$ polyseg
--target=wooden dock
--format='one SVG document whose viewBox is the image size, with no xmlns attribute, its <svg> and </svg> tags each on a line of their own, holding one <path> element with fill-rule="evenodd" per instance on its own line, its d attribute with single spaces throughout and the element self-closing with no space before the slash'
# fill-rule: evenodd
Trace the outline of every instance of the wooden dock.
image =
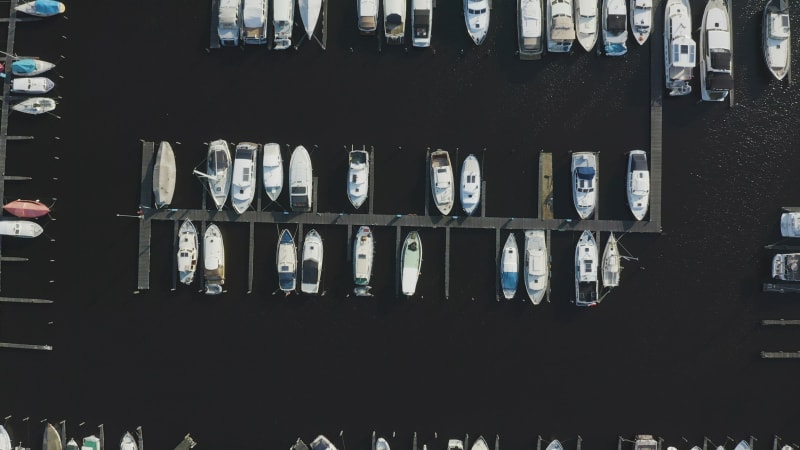
<svg viewBox="0 0 800 450">
<path fill-rule="evenodd" d="M 539 163 L 538 170 L 539 174 L 538 181 L 538 210 L 537 217 L 544 219 L 554 219 L 553 204 L 553 181 L 552 158 L 552 153 L 542 151 L 539 155 Z"/>
<path fill-rule="evenodd" d="M 216 49 L 220 48 L 220 42 L 218 33 L 219 19 L 219 12 L 220 0 L 211 0 L 211 9 L 210 32 L 210 36 L 209 49 Z"/>
<path fill-rule="evenodd" d="M 650 36 L 651 70 L 650 131 L 650 192 L 649 221 L 657 225 L 659 233 L 661 231 L 662 187 L 662 154 L 663 138 L 662 134 L 663 116 L 662 112 L 664 85 L 663 35 L 663 21 L 654 19 L 652 32 Z M 661 0 L 654 0 L 652 5 L 653 11 L 660 11 Z"/>
<path fill-rule="evenodd" d="M 773 319 L 766 319 L 761 321 L 762 326 L 800 326 L 800 320 Z"/>
<path fill-rule="evenodd" d="M 152 235 L 151 220 L 146 220 L 148 211 L 153 211 L 149 208 L 152 202 L 152 196 L 154 152 L 155 147 L 153 142 L 143 142 L 141 174 L 140 198 L 139 211 L 141 219 L 139 223 L 138 271 L 137 290 L 150 289 L 151 233 Z"/>
<path fill-rule="evenodd" d="M 12 343 L 0 342 L 0 348 L 18 349 L 25 350 L 51 351 L 53 350 L 52 346 L 46 345 L 42 345 L 22 344 Z"/>
<path fill-rule="evenodd" d="M 53 302 L 52 300 L 32 298 L 20 298 L 4 297 L 0 297 L 0 303 L 14 303 L 37 304 L 52 304 Z"/>
<path fill-rule="evenodd" d="M 800 359 L 800 351 L 761 351 L 761 359 Z"/>
</svg>

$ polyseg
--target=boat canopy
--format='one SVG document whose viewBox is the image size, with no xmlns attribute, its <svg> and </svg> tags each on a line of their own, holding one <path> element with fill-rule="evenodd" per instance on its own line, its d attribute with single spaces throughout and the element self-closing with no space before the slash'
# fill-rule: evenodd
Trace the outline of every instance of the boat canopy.
<svg viewBox="0 0 800 450">
<path fill-rule="evenodd" d="M 620 33 L 626 30 L 627 24 L 626 15 L 620 14 L 608 14 L 606 23 L 606 29 L 611 32 L 616 33 Z"/>
<path fill-rule="evenodd" d="M 386 16 L 386 23 L 392 25 L 400 25 L 403 23 L 402 18 L 399 14 L 394 13 Z"/>
<path fill-rule="evenodd" d="M 369 16 L 375 16 L 379 13 L 377 11 L 378 7 L 377 4 L 377 0 L 360 0 L 360 13 L 362 17 Z"/>
<path fill-rule="evenodd" d="M 502 272 L 502 285 L 504 289 L 513 289 L 517 286 L 518 282 L 518 272 L 514 271 L 515 272 Z"/>
<path fill-rule="evenodd" d="M 777 13 L 771 13 L 768 20 L 769 30 L 769 38 L 780 40 L 788 38 L 790 35 L 790 26 L 789 15 L 785 13 L 775 14 Z"/>
<path fill-rule="evenodd" d="M 252 28 L 262 27 L 266 21 L 265 19 L 264 0 L 245 0 L 244 9 L 243 20 L 245 27 Z"/>
<path fill-rule="evenodd" d="M 315 284 L 318 282 L 319 268 L 319 262 L 315 260 L 307 260 L 303 262 L 302 271 L 302 282 L 305 284 Z"/>
<path fill-rule="evenodd" d="M 536 249 L 528 252 L 528 257 L 529 261 L 528 272 L 531 275 L 536 276 L 540 276 L 545 275 L 546 268 L 545 261 L 545 257 L 544 252 L 540 249 Z"/>
<path fill-rule="evenodd" d="M 223 150 L 213 151 L 212 161 L 213 163 L 213 168 L 218 172 L 227 169 L 229 165 L 229 161 L 228 156 Z"/>
<path fill-rule="evenodd" d="M 709 72 L 706 76 L 706 85 L 707 89 L 712 90 L 728 90 L 733 89 L 734 86 L 733 79 L 730 73 L 722 72 Z"/>
<path fill-rule="evenodd" d="M 580 179 L 588 180 L 592 180 L 595 176 L 595 172 L 594 168 L 588 167 L 577 167 L 576 170 L 577 177 Z"/>
<path fill-rule="evenodd" d="M 631 171 L 647 171 L 648 169 L 647 160 L 644 154 L 636 153 L 631 156 Z"/>
<path fill-rule="evenodd" d="M 288 265 L 284 265 L 280 267 L 279 278 L 279 283 L 281 290 L 292 290 L 294 287 L 294 274 Z"/>
<path fill-rule="evenodd" d="M 717 51 L 712 50 L 710 56 L 710 69 L 714 70 L 731 71 L 731 61 L 732 57 L 731 53 L 727 50 L 723 50 Z"/>
<path fill-rule="evenodd" d="M 35 0 L 34 5 L 34 12 L 44 15 L 52 15 L 60 13 L 60 2 L 52 0 Z"/>
<path fill-rule="evenodd" d="M 12 64 L 12 68 L 13 72 L 20 73 L 20 74 L 31 73 L 35 72 L 37 68 L 36 65 L 36 61 L 32 59 L 24 59 L 22 60 L 14 61 Z"/>
<path fill-rule="evenodd" d="M 731 43 L 730 33 L 728 31 L 718 30 L 708 30 L 708 39 L 707 48 L 711 50 L 712 52 L 716 50 L 725 50 L 729 51 Z"/>
<path fill-rule="evenodd" d="M 570 40 L 575 39 L 575 32 L 572 17 L 570 16 L 558 16 L 552 18 L 552 24 L 553 26 L 551 30 L 550 37 L 553 40 Z"/>
<path fill-rule="evenodd" d="M 696 44 L 691 38 L 684 36 L 680 36 L 672 41 L 672 55 L 671 65 L 679 67 L 695 67 L 696 63 Z"/>
<path fill-rule="evenodd" d="M 597 15 L 597 2 L 592 0 L 578 0 L 579 8 L 579 12 L 581 17 L 593 17 Z"/>
</svg>

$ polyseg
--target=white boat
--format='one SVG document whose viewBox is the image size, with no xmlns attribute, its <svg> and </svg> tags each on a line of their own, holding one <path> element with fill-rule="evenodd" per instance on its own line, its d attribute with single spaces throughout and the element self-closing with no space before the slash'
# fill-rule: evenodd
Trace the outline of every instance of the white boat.
<svg viewBox="0 0 800 450">
<path fill-rule="evenodd" d="M 635 40 L 639 45 L 643 45 L 648 39 L 653 28 L 653 7 L 652 0 L 630 0 L 630 11 L 631 31 Z"/>
<path fill-rule="evenodd" d="M 244 0 L 243 7 L 243 16 L 241 32 L 241 38 L 245 44 L 252 44 L 259 45 L 267 43 L 268 22 L 267 18 L 268 14 L 268 0 Z"/>
<path fill-rule="evenodd" d="M 732 39 L 730 18 L 725 0 L 709 0 L 704 11 L 700 36 L 700 68 L 701 98 L 705 101 L 724 101 L 728 96 L 730 90 L 734 88 L 733 73 L 733 60 Z"/>
<path fill-rule="evenodd" d="M 464 450 L 463 441 L 459 440 L 452 439 L 448 441 L 448 445 L 447 450 Z"/>
<path fill-rule="evenodd" d="M 273 17 L 274 39 L 274 49 L 279 50 L 287 49 L 291 46 L 291 42 L 294 23 L 294 0 L 273 0 Z"/>
<path fill-rule="evenodd" d="M 12 450 L 11 439 L 6 429 L 0 424 L 0 450 Z"/>
<path fill-rule="evenodd" d="M 465 20 L 468 33 L 470 37 L 476 45 L 480 45 L 484 42 L 487 35 L 490 22 L 490 11 L 489 0 L 463 0 Z"/>
<path fill-rule="evenodd" d="M 530 230 L 525 232 L 525 245 L 524 268 L 525 284 L 527 295 L 534 305 L 540 304 L 547 290 L 549 281 L 549 266 L 550 266 L 545 232 L 542 230 Z"/>
<path fill-rule="evenodd" d="M 430 174 L 431 188 L 435 203 L 442 215 L 447 215 L 451 212 L 454 201 L 454 177 L 448 151 L 439 149 L 430 154 Z"/>
<path fill-rule="evenodd" d="M 374 243 L 371 229 L 367 226 L 361 226 L 358 231 L 355 238 L 353 254 L 354 274 L 354 281 L 356 286 L 354 290 L 356 295 L 369 295 L 369 284 L 371 277 L 374 253 Z"/>
<path fill-rule="evenodd" d="M 137 444 L 131 433 L 127 432 L 122 438 L 120 444 L 120 450 L 138 450 Z"/>
<path fill-rule="evenodd" d="M 258 145 L 251 142 L 243 142 L 236 145 L 231 184 L 231 202 L 234 209 L 237 213 L 241 214 L 249 208 L 254 198 L 254 194 L 257 189 L 255 175 L 255 170 L 258 152 Z"/>
<path fill-rule="evenodd" d="M 598 0 L 574 0 L 574 12 L 576 32 L 576 36 L 579 43 L 587 52 L 591 51 L 595 46 L 597 41 L 599 26 L 599 19 Z"/>
<path fill-rule="evenodd" d="M 219 4 L 218 21 L 218 27 L 217 32 L 221 46 L 238 46 L 239 42 L 242 10 L 241 0 L 220 0 Z"/>
<path fill-rule="evenodd" d="M 185 219 L 180 228 L 177 237 L 178 241 L 177 268 L 180 282 L 189 286 L 193 281 L 196 271 L 198 256 L 198 235 L 195 227 L 189 219 Z"/>
<path fill-rule="evenodd" d="M 100 443 L 100 439 L 94 435 L 89 436 L 84 438 L 82 443 L 81 450 L 101 450 Z"/>
<path fill-rule="evenodd" d="M 313 172 L 310 157 L 306 149 L 302 145 L 296 147 L 292 154 L 290 161 L 289 172 L 290 206 L 293 211 L 311 211 L 312 207 Z"/>
<path fill-rule="evenodd" d="M 38 223 L 25 220 L 0 220 L 0 235 L 25 238 L 31 238 L 39 236 L 43 233 L 43 228 Z"/>
<path fill-rule="evenodd" d="M 195 174 L 204 178 L 208 181 L 209 189 L 212 198 L 218 210 L 222 210 L 229 194 L 231 183 L 231 158 L 228 143 L 224 140 L 215 140 L 210 143 L 207 155 L 206 173 L 194 170 Z"/>
<path fill-rule="evenodd" d="M 48 92 L 54 88 L 54 82 L 48 78 L 44 77 L 22 77 L 13 79 L 11 85 L 10 92 L 14 93 L 35 94 L 43 94 Z"/>
<path fill-rule="evenodd" d="M 481 179 L 480 166 L 477 159 L 474 155 L 469 155 L 464 161 L 462 165 L 461 176 L 461 189 L 460 194 L 462 207 L 467 215 L 471 215 L 477 207 L 481 198 Z"/>
<path fill-rule="evenodd" d="M 599 287 L 598 284 L 598 250 L 596 241 L 593 233 L 587 230 L 583 232 L 576 247 L 575 260 L 575 274 L 576 306 L 593 306 L 597 304 Z"/>
<path fill-rule="evenodd" d="M 593 215 L 596 203 L 596 191 L 598 183 L 597 174 L 597 166 L 596 153 L 590 152 L 576 152 L 572 154 L 571 165 L 574 204 L 581 219 L 587 219 Z"/>
<path fill-rule="evenodd" d="M 413 47 L 427 47 L 431 46 L 433 6 L 433 0 L 412 0 L 412 33 L 413 31 L 412 44 Z"/>
<path fill-rule="evenodd" d="M 627 201 L 630 209 L 636 220 L 643 220 L 648 210 L 649 204 L 650 177 L 646 152 L 641 150 L 632 150 L 628 156 L 627 181 Z"/>
<path fill-rule="evenodd" d="M 781 237 L 800 237 L 800 212 L 786 212 L 781 215 L 780 221 Z"/>
<path fill-rule="evenodd" d="M 605 54 L 609 56 L 620 56 L 627 53 L 627 39 L 628 35 L 627 28 L 627 8 L 625 0 L 603 0 L 602 31 Z"/>
<path fill-rule="evenodd" d="M 390 447 L 387 441 L 382 437 L 378 438 L 375 444 L 375 450 L 390 450 Z"/>
<path fill-rule="evenodd" d="M 67 443 L 65 447 L 65 450 L 80 450 L 80 448 L 74 438 L 71 438 Z M 0 450 L 2 450 L 2 445 L 0 445 Z"/>
<path fill-rule="evenodd" d="M 621 269 L 621 260 L 616 239 L 613 232 L 611 232 L 603 252 L 602 261 L 602 272 L 603 286 L 611 288 L 619 286 L 619 281 Z"/>
<path fill-rule="evenodd" d="M 488 445 L 483 437 L 484 436 L 479 436 L 475 441 L 471 447 L 471 450 L 489 450 L 489 449 Z"/>
<path fill-rule="evenodd" d="M 52 424 L 48 423 L 46 427 L 44 432 L 42 450 L 62 450 L 62 445 L 61 438 L 57 430 Z"/>
<path fill-rule="evenodd" d="M 557 53 L 566 53 L 570 52 L 576 36 L 573 14 L 572 0 L 544 0 L 546 5 L 547 45 L 547 51 Z"/>
<path fill-rule="evenodd" d="M 789 71 L 791 63 L 791 40 L 789 6 L 789 0 L 767 0 L 764 11 L 762 30 L 762 42 L 765 61 L 770 73 L 779 80 L 783 79 Z"/>
<path fill-rule="evenodd" d="M 298 0 L 298 4 L 302 21 L 307 35 L 310 39 L 314 32 L 321 12 L 322 0 Z"/>
<path fill-rule="evenodd" d="M 634 442 L 633 450 L 658 450 L 660 446 L 658 442 L 654 439 L 652 435 L 636 435 Z"/>
<path fill-rule="evenodd" d="M 55 109 L 57 103 L 53 99 L 45 97 L 34 97 L 25 100 L 12 106 L 12 110 L 33 115 L 37 115 L 49 112 Z"/>
<path fill-rule="evenodd" d="M 552 440 L 548 445 L 545 450 L 564 450 L 562 444 L 557 440 Z"/>
<path fill-rule="evenodd" d="M 772 266 L 772 276 L 773 278 L 785 281 L 800 281 L 800 253 L 788 253 L 786 254 L 777 254 L 773 257 Z"/>
<path fill-rule="evenodd" d="M 505 299 L 511 299 L 515 296 L 517 288 L 519 275 L 519 255 L 518 248 L 515 236 L 511 231 L 503 247 L 500 262 L 500 275 L 501 287 Z"/>
<path fill-rule="evenodd" d="M 357 9 L 358 17 L 358 26 L 359 32 L 363 35 L 374 35 L 377 29 L 379 12 L 379 0 L 357 0 L 358 10 Z"/>
<path fill-rule="evenodd" d="M 664 42 L 665 73 L 666 83 L 666 88 L 670 90 L 669 95 L 674 96 L 686 95 L 692 92 L 690 82 L 693 77 L 693 71 L 696 64 L 696 45 L 691 35 L 692 31 L 691 24 L 691 12 L 689 0 L 668 0 L 665 9 Z"/>
<path fill-rule="evenodd" d="M 543 53 L 544 47 L 544 29 L 542 0 L 517 0 L 517 6 L 518 48 L 520 59 L 527 60 L 540 59 Z"/>
<path fill-rule="evenodd" d="M 404 43 L 406 10 L 406 0 L 383 0 L 384 14 L 384 31 L 387 44 L 393 44 L 400 45 Z"/>
<path fill-rule="evenodd" d="M 349 166 L 347 184 L 347 193 L 350 203 L 357 209 L 363 204 L 367 197 L 369 188 L 369 173 L 370 167 L 369 154 L 366 150 L 353 148 L 349 153 Z"/>
<path fill-rule="evenodd" d="M 225 279 L 225 255 L 223 238 L 219 228 L 214 224 L 210 224 L 205 231 L 203 248 L 204 266 L 205 293 L 211 295 L 221 294 Z"/>
<path fill-rule="evenodd" d="M 318 294 L 319 292 L 323 267 L 323 243 L 321 237 L 317 231 L 313 229 L 306 234 L 303 244 L 301 271 L 302 276 L 301 285 L 301 291 L 310 294 Z"/>
<path fill-rule="evenodd" d="M 66 8 L 63 2 L 52 0 L 35 0 L 18 5 L 15 9 L 20 12 L 39 17 L 48 17 L 60 14 L 65 12 Z"/>
<path fill-rule="evenodd" d="M 735 446 L 734 450 L 750 450 L 750 446 L 747 441 L 742 440 Z"/>
<path fill-rule="evenodd" d="M 279 288 L 287 295 L 296 289 L 297 258 L 297 253 L 294 240 L 290 232 L 285 228 L 281 233 L 278 240 L 276 254 L 276 261 L 279 283 Z"/>
<path fill-rule="evenodd" d="M 407 296 L 413 296 L 415 292 L 421 270 L 422 258 L 422 246 L 419 234 L 415 230 L 408 233 L 403 245 L 401 255 L 401 289 L 403 294 Z"/>
<path fill-rule="evenodd" d="M 172 201 L 174 193 L 176 180 L 176 166 L 174 152 L 169 142 L 161 141 L 155 159 L 153 174 L 153 191 L 155 198 L 155 206 L 157 209 L 169 205 Z"/>
<path fill-rule="evenodd" d="M 283 166 L 280 145 L 276 143 L 268 143 L 263 146 L 262 173 L 263 182 L 266 194 L 272 201 L 276 201 L 282 191 L 283 181 Z"/>
<path fill-rule="evenodd" d="M 14 61 L 12 64 L 12 75 L 20 77 L 27 77 L 36 76 L 52 69 L 56 64 L 38 59 L 27 58 Z"/>
<path fill-rule="evenodd" d="M 337 450 L 333 443 L 329 440 L 323 435 L 319 435 L 311 442 L 309 446 L 311 450 Z"/>
</svg>

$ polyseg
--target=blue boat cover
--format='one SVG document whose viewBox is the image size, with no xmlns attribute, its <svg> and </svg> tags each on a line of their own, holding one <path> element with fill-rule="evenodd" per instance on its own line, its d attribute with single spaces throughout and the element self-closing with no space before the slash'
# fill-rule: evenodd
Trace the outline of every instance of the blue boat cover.
<svg viewBox="0 0 800 450">
<path fill-rule="evenodd" d="M 60 11 L 60 2 L 52 0 L 35 0 L 34 7 L 35 11 L 40 14 L 49 15 L 58 14 Z"/>
<path fill-rule="evenodd" d="M 518 282 L 518 272 L 503 272 L 501 279 L 503 289 L 516 289 Z"/>
<path fill-rule="evenodd" d="M 621 55 L 626 53 L 627 49 L 623 44 L 615 43 L 605 43 L 605 50 L 606 54 L 611 55 Z"/>
<path fill-rule="evenodd" d="M 583 179 L 589 180 L 593 179 L 594 175 L 595 175 L 595 171 L 593 168 L 589 167 L 578 167 L 576 171 L 577 173 L 578 178 Z"/>
<path fill-rule="evenodd" d="M 18 73 L 33 73 L 36 69 L 36 65 L 34 59 L 24 59 L 22 60 L 14 61 L 12 64 L 12 71 Z"/>
</svg>

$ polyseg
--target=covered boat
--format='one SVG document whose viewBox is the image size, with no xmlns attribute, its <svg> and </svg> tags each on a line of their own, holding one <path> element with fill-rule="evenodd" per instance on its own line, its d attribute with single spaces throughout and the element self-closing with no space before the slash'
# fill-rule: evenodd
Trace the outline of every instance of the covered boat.
<svg viewBox="0 0 800 450">
<path fill-rule="evenodd" d="M 413 47 L 427 47 L 431 46 L 433 6 L 433 0 L 412 0 L 412 30 L 413 34 L 412 43 Z"/>
<path fill-rule="evenodd" d="M 549 256 L 547 249 L 546 235 L 544 230 L 530 230 L 525 232 L 525 244 L 524 267 L 525 285 L 527 294 L 529 298 L 534 305 L 540 304 L 548 288 L 550 267 Z"/>
<path fill-rule="evenodd" d="M 54 88 L 54 82 L 48 78 L 44 77 L 22 77 L 13 79 L 10 90 L 13 93 L 36 94 L 43 94 L 48 92 Z"/>
<path fill-rule="evenodd" d="M 643 220 L 648 210 L 649 204 L 650 178 L 646 152 L 642 150 L 632 150 L 628 156 L 627 183 L 627 199 L 629 207 L 636 220 Z"/>
<path fill-rule="evenodd" d="M 322 0 L 298 0 L 298 4 L 302 21 L 307 35 L 310 39 L 315 31 L 321 10 Z"/>
<path fill-rule="evenodd" d="M 3 209 L 7 211 L 14 216 L 22 218 L 34 218 L 44 216 L 51 212 L 50 208 L 37 200 L 26 200 L 18 199 L 3 206 Z"/>
<path fill-rule="evenodd" d="M 280 289 L 287 295 L 296 289 L 297 253 L 295 243 L 291 234 L 288 230 L 284 229 L 279 236 L 276 253 L 276 264 L 278 273 L 279 285 Z"/>
<path fill-rule="evenodd" d="M 29 77 L 38 75 L 48 71 L 55 67 L 54 63 L 36 59 L 27 58 L 14 61 L 12 64 L 12 75 L 20 77 Z"/>
<path fill-rule="evenodd" d="M 275 143 L 266 143 L 263 148 L 262 175 L 265 191 L 270 200 L 276 201 L 282 191 L 283 179 L 283 163 L 279 144 Z"/>
<path fill-rule="evenodd" d="M 258 45 L 267 43 L 267 33 L 268 23 L 267 19 L 268 13 L 268 0 L 244 0 L 243 11 L 243 24 L 241 32 L 244 44 L 254 44 Z"/>
<path fill-rule="evenodd" d="M 547 44 L 547 51 L 551 52 L 566 53 L 570 52 L 576 36 L 573 15 L 573 9 L 572 0 L 544 0 L 546 4 Z"/>
<path fill-rule="evenodd" d="M 161 141 L 155 159 L 153 174 L 153 191 L 155 199 L 155 207 L 158 209 L 169 205 L 172 201 L 174 193 L 176 181 L 176 165 L 174 152 L 169 142 Z"/>
<path fill-rule="evenodd" d="M 43 441 L 42 450 L 62 450 L 62 443 L 61 438 L 58 432 L 55 427 L 51 424 L 47 423 L 44 433 L 43 437 Z"/>
<path fill-rule="evenodd" d="M 789 0 L 767 0 L 764 11 L 762 30 L 762 40 L 765 62 L 770 72 L 776 79 L 781 80 L 786 76 L 789 71 L 791 63 L 791 40 L 789 6 Z"/>
<path fill-rule="evenodd" d="M 477 159 L 474 155 L 469 155 L 464 161 L 462 165 L 461 176 L 461 190 L 460 194 L 462 207 L 467 215 L 471 215 L 477 207 L 481 198 L 481 179 L 480 166 Z"/>
<path fill-rule="evenodd" d="M 533 60 L 542 58 L 544 47 L 544 29 L 542 0 L 517 0 L 517 6 L 518 48 L 520 59 L 525 60 Z"/>
<path fill-rule="evenodd" d="M 690 82 L 693 77 L 693 70 L 696 65 L 696 45 L 692 37 L 690 4 L 688 0 L 668 0 L 665 8 L 664 47 L 666 88 L 670 90 L 669 95 L 674 96 L 688 95 L 692 90 Z"/>
<path fill-rule="evenodd" d="M 363 35 L 374 35 L 376 32 L 378 23 L 379 7 L 379 0 L 358 0 L 358 26 L 359 32 Z"/>
<path fill-rule="evenodd" d="M 56 103 L 54 99 L 43 97 L 33 97 L 18 103 L 12 106 L 12 110 L 33 115 L 37 115 L 53 111 L 56 107 Z"/>
<path fill-rule="evenodd" d="M 204 178 L 208 181 L 209 190 L 212 198 L 218 210 L 222 210 L 229 194 L 231 183 L 231 158 L 228 143 L 224 140 L 213 140 L 209 145 L 206 164 L 206 173 L 194 170 L 195 174 Z"/>
<path fill-rule="evenodd" d="M 633 450 L 657 450 L 660 446 L 658 442 L 654 439 L 652 435 L 643 434 L 641 435 L 636 435 L 634 442 Z"/>
<path fill-rule="evenodd" d="M 374 244 L 371 229 L 367 226 L 361 226 L 358 231 L 355 238 L 353 254 L 354 274 L 354 281 L 356 286 L 354 290 L 355 294 L 360 296 L 369 295 L 369 284 L 371 277 L 374 253 Z"/>
<path fill-rule="evenodd" d="M 64 13 L 66 9 L 64 3 L 53 0 L 35 0 L 18 5 L 15 9 L 20 12 L 39 17 L 48 17 Z"/>
<path fill-rule="evenodd" d="M 100 441 L 98 437 L 94 435 L 89 436 L 84 438 L 82 444 L 81 450 L 101 450 Z"/>
<path fill-rule="evenodd" d="M 772 266 L 772 277 L 780 280 L 789 281 L 800 281 L 800 253 L 788 253 L 786 254 L 777 254 L 773 257 Z"/>
<path fill-rule="evenodd" d="M 607 56 L 620 56 L 627 53 L 627 39 L 628 35 L 627 28 L 627 8 L 625 0 L 603 0 L 603 11 L 602 30 L 604 45 L 604 51 Z"/>
<path fill-rule="evenodd" d="M 205 293 L 211 295 L 221 294 L 225 279 L 225 255 L 223 238 L 219 229 L 216 224 L 210 224 L 207 228 L 204 235 L 204 247 L 203 249 L 204 263 Z"/>
<path fill-rule="evenodd" d="M 411 296 L 415 294 L 416 286 L 421 272 L 422 256 L 422 248 L 420 236 L 416 231 L 410 231 L 404 241 L 401 253 L 401 289 L 403 294 L 407 296 Z"/>
<path fill-rule="evenodd" d="M 231 187 L 232 195 L 231 202 L 234 209 L 237 213 L 241 214 L 249 208 L 252 203 L 257 188 L 255 176 L 255 171 L 258 152 L 258 145 L 251 142 L 241 142 L 236 146 L 231 183 Z"/>
<path fill-rule="evenodd" d="M 727 98 L 730 91 L 734 88 L 733 73 L 733 56 L 731 26 L 727 3 L 723 0 L 709 0 L 704 11 L 700 35 L 700 64 L 701 98 L 705 101 L 723 101 Z"/>
<path fill-rule="evenodd" d="M 292 154 L 290 161 L 289 172 L 290 206 L 293 211 L 306 212 L 311 211 L 312 207 L 313 172 L 310 157 L 306 149 L 302 145 L 296 147 Z"/>
<path fill-rule="evenodd" d="M 347 184 L 347 193 L 350 203 L 357 209 L 363 204 L 367 197 L 369 188 L 369 172 L 370 168 L 369 153 L 364 149 L 357 149 L 353 148 L 349 153 L 349 164 Z"/>
<path fill-rule="evenodd" d="M 383 0 L 384 14 L 384 31 L 387 44 L 400 45 L 404 43 L 405 32 L 406 6 L 406 0 Z"/>
<path fill-rule="evenodd" d="M 221 46 L 239 46 L 242 7 L 241 9 L 241 0 L 220 0 L 218 14 L 218 24 L 217 33 Z"/>
<path fill-rule="evenodd" d="M 487 35 L 490 22 L 490 13 L 489 0 L 464 0 L 464 13 L 467 30 L 470 37 L 476 45 L 481 45 L 485 40 Z"/>
<path fill-rule="evenodd" d="M 302 273 L 301 288 L 302 293 L 315 294 L 319 293 L 323 264 L 323 243 L 321 237 L 317 231 L 313 229 L 306 234 L 303 245 L 301 269 Z"/>
<path fill-rule="evenodd" d="M 508 237 L 502 250 L 502 254 L 500 260 L 500 278 L 502 291 L 505 299 L 511 299 L 515 296 L 517 288 L 519 275 L 519 257 L 518 248 L 515 236 L 512 231 Z"/>
<path fill-rule="evenodd" d="M 451 212 L 454 201 L 453 186 L 454 180 L 451 162 L 447 151 L 439 149 L 430 154 L 430 173 L 431 189 L 437 209 L 440 211 L 442 215 L 447 215 Z"/>
<path fill-rule="evenodd" d="M 653 28 L 653 7 L 652 0 L 630 0 L 630 11 L 631 31 L 636 41 L 639 45 L 643 45 L 648 39 Z"/>
<path fill-rule="evenodd" d="M 597 244 L 593 233 L 587 230 L 583 232 L 576 247 L 575 258 L 575 280 L 576 298 L 575 302 L 577 306 L 593 306 L 597 304 L 599 296 L 598 275 L 598 253 Z"/>
<path fill-rule="evenodd" d="M 279 50 L 288 49 L 291 45 L 292 34 L 294 23 L 294 0 L 273 0 L 273 17 L 274 39 L 274 49 Z"/>
<path fill-rule="evenodd" d="M 780 221 L 781 237 L 800 237 L 800 212 L 786 212 L 781 215 Z"/>
<path fill-rule="evenodd" d="M 599 25 L 600 21 L 598 15 L 599 15 L 598 0 L 573 0 L 575 10 L 574 14 L 575 18 L 576 36 L 579 43 L 588 53 L 595 47 L 598 35 Z"/>
<path fill-rule="evenodd" d="M 0 220 L 0 235 L 25 238 L 31 238 L 36 237 L 42 234 L 43 228 L 38 223 L 25 220 Z"/>
<path fill-rule="evenodd" d="M 596 153 L 590 152 L 577 152 L 572 154 L 571 165 L 574 204 L 580 218 L 585 219 L 593 216 L 596 202 L 597 174 L 596 170 L 597 168 Z"/>
<path fill-rule="evenodd" d="M 193 281 L 196 271 L 198 256 L 198 234 L 194 225 L 189 219 L 185 219 L 178 231 L 178 237 L 177 268 L 180 282 L 189 286 Z"/>
<path fill-rule="evenodd" d="M 122 438 L 120 444 L 120 450 L 138 450 L 138 447 L 134 438 L 130 432 L 126 432 Z"/>
<path fill-rule="evenodd" d="M 621 260 L 616 239 L 613 232 L 611 232 L 603 252 L 602 261 L 602 272 L 603 286 L 610 288 L 617 287 L 619 283 L 621 269 L 620 260 Z"/>
</svg>

